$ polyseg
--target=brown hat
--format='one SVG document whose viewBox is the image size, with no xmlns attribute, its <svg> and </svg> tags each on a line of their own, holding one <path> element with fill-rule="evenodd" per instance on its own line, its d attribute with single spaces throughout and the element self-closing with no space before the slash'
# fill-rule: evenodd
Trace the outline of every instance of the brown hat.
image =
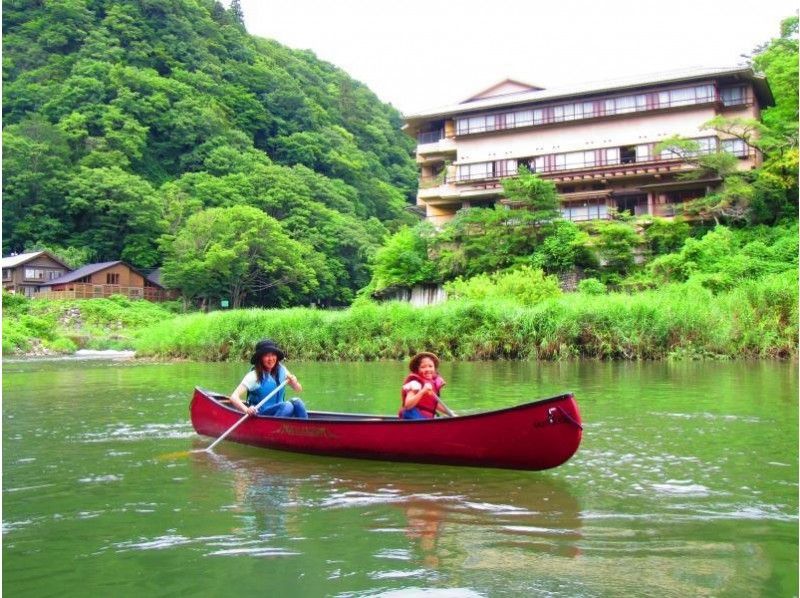
<svg viewBox="0 0 800 598">
<path fill-rule="evenodd" d="M 410 371 L 415 372 L 419 369 L 420 363 L 423 358 L 430 358 L 433 362 L 435 367 L 438 369 L 439 363 L 439 358 L 435 354 L 428 352 L 420 352 L 412 357 L 409 363 L 409 367 Z"/>
</svg>

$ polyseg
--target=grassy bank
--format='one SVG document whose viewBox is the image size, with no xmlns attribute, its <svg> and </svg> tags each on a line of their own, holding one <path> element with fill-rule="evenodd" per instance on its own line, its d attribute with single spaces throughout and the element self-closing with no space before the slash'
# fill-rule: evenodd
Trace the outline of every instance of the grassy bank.
<svg viewBox="0 0 800 598">
<path fill-rule="evenodd" d="M 575 293 L 551 299 L 529 308 L 505 301 L 454 301 L 421 310 L 402 303 L 368 304 L 337 312 L 302 308 L 279 310 L 245 310 L 186 315 L 161 321 L 139 332 L 134 345 L 140 356 L 202 360 L 243 360 L 248 356 L 255 341 L 266 336 L 277 340 L 294 359 L 331 360 L 400 359 L 425 348 L 450 359 L 559 359 L 583 357 L 604 359 L 789 358 L 797 356 L 798 298 L 796 273 L 789 272 L 742 283 L 733 290 L 716 294 L 698 285 L 680 284 L 642 293 L 594 295 Z"/>
<path fill-rule="evenodd" d="M 3 294 L 2 348 L 4 356 L 29 355 L 69 354 L 79 349 L 131 349 L 134 345 L 134 337 L 137 331 L 156 322 L 174 318 L 178 306 L 171 304 L 157 304 L 146 301 L 133 301 L 120 295 L 104 299 L 76 300 L 31 300 L 19 295 Z"/>
</svg>

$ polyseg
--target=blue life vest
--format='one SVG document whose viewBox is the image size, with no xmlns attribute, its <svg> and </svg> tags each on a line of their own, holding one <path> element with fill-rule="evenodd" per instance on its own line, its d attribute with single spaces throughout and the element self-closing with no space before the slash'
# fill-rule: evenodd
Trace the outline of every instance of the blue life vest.
<svg viewBox="0 0 800 598">
<path fill-rule="evenodd" d="M 286 370 L 281 364 L 278 367 L 278 382 L 270 375 L 265 372 L 260 384 L 255 390 L 248 390 L 247 403 L 249 405 L 255 406 L 268 395 L 280 384 L 286 379 Z M 259 414 L 269 407 L 277 404 L 283 402 L 285 393 L 285 386 L 260 407 Z"/>
</svg>

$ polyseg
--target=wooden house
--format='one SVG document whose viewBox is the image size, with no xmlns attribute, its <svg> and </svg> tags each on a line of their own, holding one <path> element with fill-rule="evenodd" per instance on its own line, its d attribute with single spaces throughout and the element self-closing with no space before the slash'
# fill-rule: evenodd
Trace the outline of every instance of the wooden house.
<svg viewBox="0 0 800 598">
<path fill-rule="evenodd" d="M 156 281 L 150 279 L 143 273 L 123 261 L 112 261 L 100 263 L 90 264 L 42 284 L 37 296 L 54 299 L 61 298 L 72 299 L 108 297 L 115 294 L 119 294 L 135 299 L 144 299 L 152 301 L 162 301 L 168 298 L 164 287 Z"/>
<path fill-rule="evenodd" d="M 23 294 L 28 297 L 32 297 L 37 294 L 43 284 L 61 277 L 70 272 L 72 269 L 48 251 L 38 251 L 3 257 L 0 261 L 2 268 L 2 277 L 3 289 L 9 292 Z"/>
</svg>

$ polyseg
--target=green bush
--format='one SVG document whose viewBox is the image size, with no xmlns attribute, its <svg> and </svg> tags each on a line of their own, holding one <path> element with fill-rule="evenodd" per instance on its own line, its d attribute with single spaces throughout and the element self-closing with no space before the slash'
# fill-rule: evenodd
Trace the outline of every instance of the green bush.
<svg viewBox="0 0 800 598">
<path fill-rule="evenodd" d="M 578 291 L 588 295 L 601 295 L 606 293 L 606 285 L 594 278 L 586 278 L 588 279 L 581 280 L 578 285 Z"/>
<path fill-rule="evenodd" d="M 531 306 L 561 294 L 557 278 L 553 276 L 545 276 L 541 269 L 536 269 L 526 266 L 522 266 L 517 268 L 489 275 L 481 274 L 465 280 L 460 278 L 445 284 L 445 289 L 450 297 L 474 300 L 512 300 L 524 305 Z"/>
</svg>

